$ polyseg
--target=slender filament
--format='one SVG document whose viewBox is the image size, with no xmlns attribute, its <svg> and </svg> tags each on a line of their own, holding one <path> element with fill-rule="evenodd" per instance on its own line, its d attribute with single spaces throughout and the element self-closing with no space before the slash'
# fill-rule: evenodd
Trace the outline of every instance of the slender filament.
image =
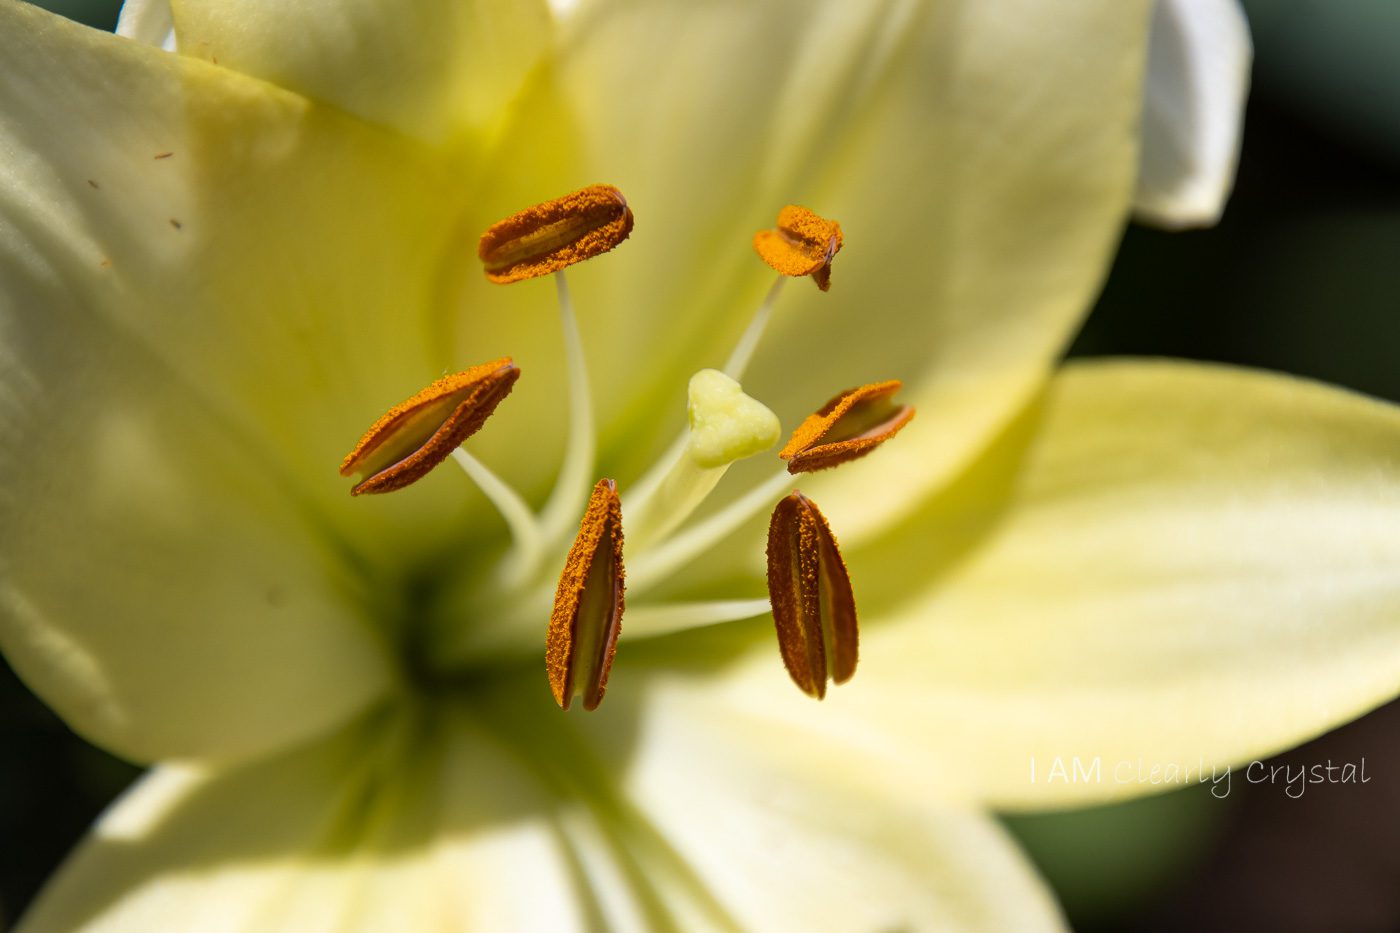
<svg viewBox="0 0 1400 933">
<path fill-rule="evenodd" d="M 581 336 L 565 274 L 562 270 L 555 273 L 566 359 L 569 400 L 569 421 L 565 452 L 554 488 L 541 514 L 540 522 L 547 545 L 560 541 L 571 534 L 591 490 L 596 447 L 593 404 Z"/>
<path fill-rule="evenodd" d="M 460 447 L 453 451 L 453 457 L 497 510 L 511 531 L 514 543 L 513 566 L 506 569 L 508 574 L 518 573 L 518 566 L 537 562 L 543 545 L 541 527 L 529 506 L 517 491 L 464 449 Z"/>
<path fill-rule="evenodd" d="M 754 354 L 771 318 L 772 312 L 787 277 L 779 274 L 768 291 L 764 300 L 751 319 L 744 333 L 733 350 L 723 369 L 724 373 L 737 381 L 741 381 L 743 375 Z"/>
<path fill-rule="evenodd" d="M 763 482 L 703 521 L 682 531 L 647 552 L 638 555 L 629 572 L 629 581 L 632 592 L 638 593 L 664 580 L 681 567 L 717 544 L 752 517 L 770 508 L 774 499 L 780 497 L 794 480 L 785 470 Z"/>
</svg>

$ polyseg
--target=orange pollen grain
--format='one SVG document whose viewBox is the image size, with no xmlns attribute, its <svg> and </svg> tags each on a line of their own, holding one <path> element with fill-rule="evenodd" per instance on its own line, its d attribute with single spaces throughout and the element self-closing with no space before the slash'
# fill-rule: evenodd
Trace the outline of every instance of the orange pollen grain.
<svg viewBox="0 0 1400 933">
<path fill-rule="evenodd" d="M 559 580 L 546 638 L 546 669 L 553 697 L 561 709 L 568 710 L 575 695 L 582 692 L 584 709 L 592 712 L 602 702 L 614 657 L 624 609 L 623 537 L 620 502 L 613 479 L 602 479 L 596 484 L 581 521 L 579 534 L 571 547 Z"/>
<path fill-rule="evenodd" d="M 893 397 L 903 385 L 898 379 L 864 385 L 839 393 L 799 425 L 778 455 L 788 462 L 788 471 L 793 474 L 828 469 L 865 456 L 896 434 L 913 419 L 916 410 L 911 406 L 894 404 Z"/>
<path fill-rule="evenodd" d="M 548 274 L 609 251 L 628 238 L 633 227 L 633 215 L 622 193 L 614 186 L 597 184 L 521 211 L 491 226 L 481 237 L 478 252 L 488 279 L 496 284 L 507 284 Z"/>
<path fill-rule="evenodd" d="M 771 516 L 767 548 L 768 588 L 781 656 L 791 678 L 802 691 L 818 699 L 824 698 L 828 680 L 841 684 L 853 677 L 858 661 L 858 617 L 848 571 L 827 521 L 812 501 L 796 491 L 778 503 Z"/>
<path fill-rule="evenodd" d="M 385 413 L 370 428 L 341 463 L 340 472 L 344 477 L 361 472 L 365 478 L 350 490 L 352 495 L 391 492 L 417 481 L 484 425 L 499 403 L 510 393 L 521 372 L 508 356 L 440 379 Z"/>
<path fill-rule="evenodd" d="M 779 212 L 776 228 L 758 231 L 754 236 L 753 245 L 759 256 L 780 274 L 797 277 L 811 275 L 821 290 L 826 292 L 830 287 L 830 273 L 832 261 L 843 245 L 843 236 L 839 223 L 825 219 L 806 208 L 789 204 Z"/>
</svg>

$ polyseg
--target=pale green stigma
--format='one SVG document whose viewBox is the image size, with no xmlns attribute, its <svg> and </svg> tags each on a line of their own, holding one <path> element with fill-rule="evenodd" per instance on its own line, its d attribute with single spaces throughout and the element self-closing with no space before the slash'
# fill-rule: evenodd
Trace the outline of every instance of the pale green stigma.
<svg viewBox="0 0 1400 933">
<path fill-rule="evenodd" d="M 690 430 L 686 452 L 695 465 L 702 468 L 717 468 L 762 452 L 775 444 L 781 433 L 779 419 L 768 407 L 744 393 L 739 383 L 718 370 L 704 368 L 690 378 L 688 409 Z"/>
<path fill-rule="evenodd" d="M 712 491 L 731 463 L 767 450 L 779 440 L 781 429 L 777 417 L 769 408 L 744 393 L 738 382 L 717 370 L 704 369 L 691 376 L 688 389 L 689 430 L 683 447 L 668 454 L 672 459 L 670 467 L 651 482 L 637 486 L 626 499 L 629 505 L 629 540 L 646 546 L 661 539 L 688 517 Z"/>
</svg>

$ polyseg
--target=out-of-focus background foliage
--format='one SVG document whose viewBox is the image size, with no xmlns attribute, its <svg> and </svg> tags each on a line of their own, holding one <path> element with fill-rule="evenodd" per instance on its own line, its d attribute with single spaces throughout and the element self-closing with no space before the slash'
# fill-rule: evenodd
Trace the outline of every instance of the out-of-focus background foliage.
<svg viewBox="0 0 1400 933">
<path fill-rule="evenodd" d="M 1284 370 L 1400 401 L 1400 4 L 1396 0 L 1256 0 L 1246 3 L 1256 44 L 1256 63 L 1238 186 L 1221 225 L 1211 231 L 1171 234 L 1130 228 L 1101 299 L 1072 351 L 1075 355 L 1148 354 L 1196 358 Z M 1255 929 L 1364 931 L 1400 930 L 1400 704 L 1394 704 L 1279 759 L 1295 764 L 1366 761 L 1369 785 L 1309 785 L 1301 799 L 1290 799 L 1279 785 L 1250 785 L 1237 773 L 1228 798 L 1216 800 L 1205 785 L 1119 806 L 1062 814 L 1020 816 L 1006 820 L 1056 888 L 1077 930 Z M 0 928 L 12 921 L 106 803 L 140 773 L 77 739 L 0 663 Z M 113 28 L 120 0 L 44 0 L 40 5 L 100 28 Z"/>
</svg>

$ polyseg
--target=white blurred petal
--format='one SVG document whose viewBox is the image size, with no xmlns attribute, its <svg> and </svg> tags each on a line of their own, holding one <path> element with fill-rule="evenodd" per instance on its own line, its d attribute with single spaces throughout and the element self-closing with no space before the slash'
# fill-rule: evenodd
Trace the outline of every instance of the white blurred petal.
<svg viewBox="0 0 1400 933">
<path fill-rule="evenodd" d="M 115 30 L 116 34 L 149 45 L 160 47 L 168 51 L 175 51 L 175 41 L 173 19 L 170 0 L 124 0 Z"/>
<path fill-rule="evenodd" d="M 1169 229 L 1214 225 L 1219 219 L 1235 179 L 1253 51 L 1248 24 L 1237 0 L 1157 0 L 1153 13 L 1142 124 L 1141 162 L 1134 208 L 1139 219 Z"/>
</svg>

